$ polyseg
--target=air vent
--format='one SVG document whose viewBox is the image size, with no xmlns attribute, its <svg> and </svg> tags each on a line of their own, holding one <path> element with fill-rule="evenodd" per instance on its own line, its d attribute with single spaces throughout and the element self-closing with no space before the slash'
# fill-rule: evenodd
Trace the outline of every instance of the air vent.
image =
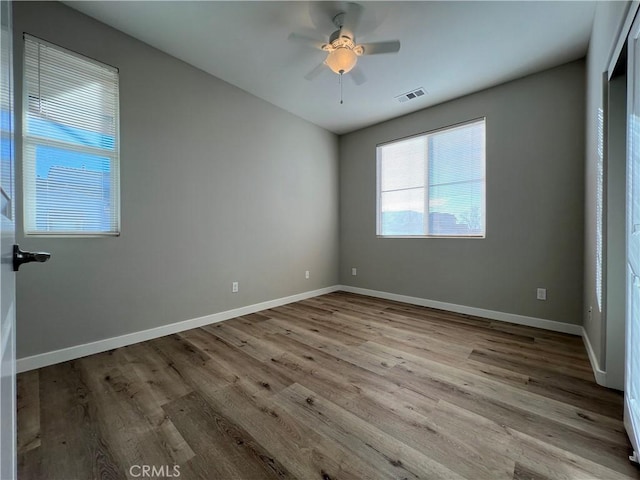
<svg viewBox="0 0 640 480">
<path fill-rule="evenodd" d="M 414 90 L 400 95 L 395 97 L 400 103 L 404 103 L 404 102 L 418 98 L 427 94 L 427 91 L 422 87 L 419 88 Z"/>
</svg>

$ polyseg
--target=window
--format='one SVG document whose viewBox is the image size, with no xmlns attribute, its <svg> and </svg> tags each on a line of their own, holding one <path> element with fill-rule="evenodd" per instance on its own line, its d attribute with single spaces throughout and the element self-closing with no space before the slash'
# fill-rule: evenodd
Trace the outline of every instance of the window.
<svg viewBox="0 0 640 480">
<path fill-rule="evenodd" d="M 119 82 L 117 69 L 25 34 L 23 153 L 24 221 L 25 233 L 39 235 L 118 235 L 120 228 L 119 187 Z"/>
<path fill-rule="evenodd" d="M 485 120 L 483 119 L 383 144 L 377 147 L 377 166 L 378 176 L 377 199 L 377 232 L 378 236 L 401 237 L 485 237 Z"/>
</svg>

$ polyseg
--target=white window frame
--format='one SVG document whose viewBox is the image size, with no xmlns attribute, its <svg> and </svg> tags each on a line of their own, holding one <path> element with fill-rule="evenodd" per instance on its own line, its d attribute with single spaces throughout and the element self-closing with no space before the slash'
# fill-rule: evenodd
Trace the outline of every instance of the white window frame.
<svg viewBox="0 0 640 480">
<path fill-rule="evenodd" d="M 81 54 L 25 33 L 23 37 L 25 46 L 27 39 L 84 60 L 116 73 L 116 92 L 114 144 L 113 150 L 73 144 L 62 141 L 27 134 L 27 121 L 29 105 L 29 92 L 27 88 L 26 62 L 27 48 L 23 53 L 23 74 L 22 141 L 23 168 L 22 172 L 23 200 L 23 230 L 25 236 L 36 237 L 92 237 L 119 236 L 121 232 L 120 187 L 120 154 L 119 69 Z M 48 231 L 28 228 L 36 225 L 36 205 L 30 201 L 28 197 L 35 198 L 36 192 L 36 161 L 25 161 L 28 155 L 35 157 L 33 150 L 39 146 L 47 146 L 63 149 L 71 152 L 89 154 L 109 158 L 110 164 L 111 186 L 111 217 L 115 217 L 115 229 L 107 231 L 103 230 L 85 231 L 80 230 L 60 231 Z"/>
<path fill-rule="evenodd" d="M 486 116 L 473 119 L 408 136 L 381 143 L 376 145 L 376 236 L 381 239 L 398 238 L 416 239 L 418 238 L 441 239 L 482 239 L 486 238 L 487 225 L 486 206 L 486 124 Z M 483 171 L 482 184 L 482 201 L 481 205 L 483 222 L 483 229 L 482 234 L 470 235 L 436 235 L 432 234 L 412 235 L 388 235 L 382 234 L 382 216 L 381 203 L 382 191 L 381 164 L 382 160 L 381 147 L 413 138 L 422 137 L 426 137 L 446 131 L 481 122 L 484 124 L 485 131 L 485 135 L 483 144 L 484 150 L 482 170 Z M 424 173 L 425 178 L 424 183 L 424 206 L 425 210 L 424 217 L 424 232 L 428 232 L 429 222 L 429 183 L 428 179 L 429 165 L 428 150 L 427 152 Z"/>
</svg>

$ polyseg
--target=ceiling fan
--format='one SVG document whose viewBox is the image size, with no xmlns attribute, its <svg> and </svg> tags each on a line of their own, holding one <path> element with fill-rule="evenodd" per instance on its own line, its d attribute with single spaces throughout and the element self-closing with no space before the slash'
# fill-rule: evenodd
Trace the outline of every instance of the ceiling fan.
<svg viewBox="0 0 640 480">
<path fill-rule="evenodd" d="M 355 34 L 362 12 L 362 6 L 355 3 L 347 3 L 345 10 L 339 12 L 333 16 L 332 21 L 337 28 L 329 37 L 328 42 L 322 42 L 312 38 L 294 33 L 289 34 L 289 40 L 319 49 L 329 53 L 324 61 L 304 76 L 308 80 L 312 80 L 327 68 L 341 76 L 349 72 L 356 85 L 360 85 L 366 81 L 366 77 L 357 64 L 358 57 L 365 55 L 396 53 L 400 50 L 400 41 L 396 40 L 380 42 L 357 44 Z"/>
</svg>

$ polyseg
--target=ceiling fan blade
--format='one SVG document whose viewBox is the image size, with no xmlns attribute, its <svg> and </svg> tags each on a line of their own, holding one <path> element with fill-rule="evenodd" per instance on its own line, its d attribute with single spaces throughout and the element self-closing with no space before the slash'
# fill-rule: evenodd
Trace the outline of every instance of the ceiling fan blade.
<svg viewBox="0 0 640 480">
<path fill-rule="evenodd" d="M 362 13 L 363 7 L 356 3 L 350 2 L 346 4 L 346 9 L 343 21 L 342 30 L 351 33 L 354 38 Z"/>
<path fill-rule="evenodd" d="M 305 79 L 310 81 L 314 79 L 324 71 L 326 70 L 326 66 L 324 62 L 322 62 L 304 76 Z"/>
<path fill-rule="evenodd" d="M 397 53 L 400 49 L 400 40 L 393 40 L 395 41 L 390 41 L 369 43 L 358 45 L 364 49 L 362 55 L 370 55 L 392 53 Z"/>
<path fill-rule="evenodd" d="M 322 49 L 322 46 L 326 43 L 316 39 L 307 36 L 294 33 L 291 33 L 288 38 L 288 40 L 299 44 L 317 49 Z"/>
<path fill-rule="evenodd" d="M 367 81 L 367 79 L 365 75 L 360 67 L 356 65 L 349 73 L 350 74 L 352 79 L 356 85 L 361 85 Z"/>
</svg>

